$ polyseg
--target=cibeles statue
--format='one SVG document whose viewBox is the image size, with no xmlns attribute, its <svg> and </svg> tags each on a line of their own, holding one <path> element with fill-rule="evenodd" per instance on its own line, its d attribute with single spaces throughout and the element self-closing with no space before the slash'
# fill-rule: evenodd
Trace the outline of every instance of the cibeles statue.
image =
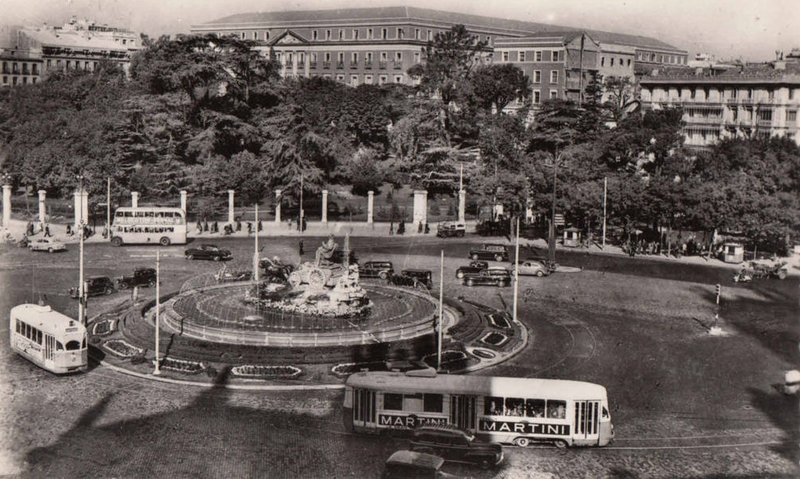
<svg viewBox="0 0 800 479">
<path fill-rule="evenodd" d="M 334 239 L 332 233 L 327 240 L 323 242 L 321 246 L 316 250 L 315 257 L 315 265 L 319 267 L 319 266 L 323 266 L 323 260 L 325 261 L 325 265 L 332 263 L 331 258 L 333 257 L 334 253 L 338 246 Z"/>
</svg>

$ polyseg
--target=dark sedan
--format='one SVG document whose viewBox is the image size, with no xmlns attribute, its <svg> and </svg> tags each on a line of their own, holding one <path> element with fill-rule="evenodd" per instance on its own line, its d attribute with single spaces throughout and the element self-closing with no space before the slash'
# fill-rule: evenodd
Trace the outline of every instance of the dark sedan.
<svg viewBox="0 0 800 479">
<path fill-rule="evenodd" d="M 468 274 L 475 274 L 488 268 L 488 263 L 485 261 L 472 261 L 468 265 L 464 266 L 460 266 L 456 271 L 456 278 L 461 279 Z"/>
<path fill-rule="evenodd" d="M 461 282 L 468 286 L 485 285 L 505 287 L 511 285 L 511 277 L 509 272 L 507 269 L 498 267 L 492 267 L 474 274 L 465 275 Z"/>
<path fill-rule="evenodd" d="M 232 258 L 231 252 L 228 250 L 219 248 L 215 245 L 207 244 L 203 244 L 198 247 L 185 250 L 185 258 L 190 260 L 193 259 L 200 259 L 217 261 L 228 260 Z"/>
</svg>

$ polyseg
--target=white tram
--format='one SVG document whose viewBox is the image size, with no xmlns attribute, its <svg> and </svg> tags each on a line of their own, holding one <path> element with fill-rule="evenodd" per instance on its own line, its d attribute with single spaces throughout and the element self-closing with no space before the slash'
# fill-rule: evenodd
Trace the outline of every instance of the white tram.
<svg viewBox="0 0 800 479">
<path fill-rule="evenodd" d="M 344 426 L 349 430 L 374 433 L 395 430 L 409 430 L 421 425 L 452 425 L 490 441 L 526 446 L 533 442 L 553 442 L 557 447 L 576 446 L 606 446 L 614 437 L 605 387 L 587 382 L 560 380 L 458 375 L 437 375 L 433 369 L 405 372 L 363 372 L 352 374 L 346 383 L 343 411 Z"/>
<path fill-rule="evenodd" d="M 57 374 L 86 370 L 88 365 L 87 346 L 87 336 L 85 327 L 77 321 L 54 310 L 49 306 L 30 304 L 23 304 L 10 309 L 10 341 L 11 349 L 40 367 Z"/>
</svg>

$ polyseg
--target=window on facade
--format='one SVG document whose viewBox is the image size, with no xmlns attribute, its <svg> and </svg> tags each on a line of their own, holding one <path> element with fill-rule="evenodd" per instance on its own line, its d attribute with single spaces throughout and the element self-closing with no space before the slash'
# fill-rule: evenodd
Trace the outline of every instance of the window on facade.
<svg viewBox="0 0 800 479">
<path fill-rule="evenodd" d="M 541 83 L 541 71 L 537 70 L 534 70 L 533 73 L 533 83 Z"/>
<path fill-rule="evenodd" d="M 357 64 L 358 62 L 358 53 L 354 52 L 353 52 L 351 56 L 351 64 Z"/>
<path fill-rule="evenodd" d="M 345 76 L 343 75 L 337 75 L 336 77 L 336 81 L 343 82 L 344 82 L 345 78 Z"/>
<path fill-rule="evenodd" d="M 367 38 L 369 39 L 373 39 L 374 35 L 374 32 L 372 28 L 368 28 L 367 31 Z"/>
<path fill-rule="evenodd" d="M 558 90 L 550 90 L 550 97 L 551 99 L 555 99 L 558 98 Z"/>
<path fill-rule="evenodd" d="M 427 33 L 427 40 L 430 41 L 433 39 L 433 34 L 432 30 L 428 30 Z"/>
<path fill-rule="evenodd" d="M 396 52 L 395 55 L 395 62 L 402 62 L 402 52 Z"/>
<path fill-rule="evenodd" d="M 327 40 L 331 40 L 332 37 L 331 30 L 326 30 L 325 39 Z"/>
<path fill-rule="evenodd" d="M 352 36 L 354 40 L 358 40 L 359 38 L 359 30 L 357 29 L 353 29 L 352 32 Z"/>
<path fill-rule="evenodd" d="M 795 110 L 787 110 L 786 113 L 786 122 L 789 123 L 795 123 L 797 119 L 797 111 Z"/>
<path fill-rule="evenodd" d="M 388 29 L 384 28 L 382 28 L 381 31 L 381 39 L 385 40 L 388 39 Z"/>
<path fill-rule="evenodd" d="M 534 90 L 533 93 L 533 104 L 540 104 L 541 102 L 541 92 L 538 90 Z"/>
<path fill-rule="evenodd" d="M 414 62 L 415 64 L 419 64 L 421 59 L 420 53 L 418 52 L 416 53 L 414 53 Z"/>
<path fill-rule="evenodd" d="M 384 75 L 383 75 L 379 77 L 379 84 L 382 85 L 386 84 L 387 82 L 388 77 Z"/>
<path fill-rule="evenodd" d="M 560 61 L 560 52 L 558 51 L 553 51 L 552 54 L 552 61 L 555 62 Z M 613 64 L 612 65 L 613 67 Z"/>
<path fill-rule="evenodd" d="M 503 52 L 502 53 L 502 58 L 503 62 L 508 62 L 509 60 L 509 52 L 505 51 Z"/>
<path fill-rule="evenodd" d="M 631 60 L 629 57 L 627 60 L 627 66 L 630 67 L 631 65 Z"/>
<path fill-rule="evenodd" d="M 356 75 L 351 75 L 351 80 L 350 82 L 351 86 L 357 86 L 358 84 L 358 76 Z"/>
<path fill-rule="evenodd" d="M 372 75 L 365 75 L 364 82 L 366 84 L 370 85 L 373 83 L 373 79 Z"/>
<path fill-rule="evenodd" d="M 263 39 L 266 41 L 268 41 L 270 38 L 270 32 L 268 31 L 264 31 L 263 35 Z"/>
<path fill-rule="evenodd" d="M 394 82 L 398 84 L 402 83 L 402 76 L 395 76 L 394 78 Z"/>
<path fill-rule="evenodd" d="M 317 53 L 313 52 L 311 53 L 310 54 L 310 61 L 314 63 L 318 62 L 317 61 Z"/>
<path fill-rule="evenodd" d="M 421 38 L 421 30 L 417 28 L 416 30 L 415 28 L 415 33 L 414 37 L 416 40 L 420 40 Z"/>
<path fill-rule="evenodd" d="M 608 60 L 610 60 L 610 67 L 613 67 L 614 65 L 614 57 L 612 57 Z"/>
<path fill-rule="evenodd" d="M 490 36 L 486 36 L 486 43 L 491 46 L 492 44 L 492 37 Z"/>
<path fill-rule="evenodd" d="M 559 72 L 557 71 L 551 71 L 550 74 L 550 83 L 558 83 L 559 79 Z"/>
<path fill-rule="evenodd" d="M 405 35 L 404 34 L 404 29 L 402 28 L 398 28 L 397 31 L 397 38 L 400 39 L 404 39 Z"/>
<path fill-rule="evenodd" d="M 601 67 L 604 67 L 605 65 L 605 57 L 601 57 Z"/>
<path fill-rule="evenodd" d="M 326 62 L 330 62 L 331 60 L 331 54 L 330 52 L 326 52 L 324 57 L 324 61 Z"/>
<path fill-rule="evenodd" d="M 300 52 L 298 55 L 300 64 L 301 63 L 305 63 L 305 52 Z"/>
<path fill-rule="evenodd" d="M 344 40 L 344 31 L 343 29 L 339 29 L 338 34 L 338 39 L 340 40 Z"/>
<path fill-rule="evenodd" d="M 386 52 L 381 52 L 380 55 L 380 61 L 384 62 L 388 61 L 388 53 Z"/>
<path fill-rule="evenodd" d="M 519 51 L 518 54 L 518 61 L 520 62 L 524 62 L 525 60 L 525 52 L 523 51 Z"/>
<path fill-rule="evenodd" d="M 537 62 L 541 62 L 542 60 L 542 51 L 536 51 L 534 54 L 535 61 Z"/>
<path fill-rule="evenodd" d="M 312 33 L 312 40 L 318 40 L 318 32 L 317 30 L 313 30 Z"/>
<path fill-rule="evenodd" d="M 758 115 L 757 116 L 758 120 L 771 121 L 772 119 L 772 110 L 763 110 L 763 109 L 758 111 Z"/>
</svg>

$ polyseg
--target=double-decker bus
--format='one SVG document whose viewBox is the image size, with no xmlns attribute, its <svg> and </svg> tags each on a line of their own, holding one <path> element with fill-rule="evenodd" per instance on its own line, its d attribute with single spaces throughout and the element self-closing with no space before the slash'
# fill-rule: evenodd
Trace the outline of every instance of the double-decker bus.
<svg viewBox="0 0 800 479">
<path fill-rule="evenodd" d="M 181 208 L 169 207 L 120 207 L 115 212 L 111 232 L 111 241 L 113 245 L 120 246 L 127 244 L 158 244 L 165 246 L 172 244 L 186 244 L 187 238 L 187 227 L 185 214 Z"/>
<path fill-rule="evenodd" d="M 526 446 L 534 442 L 550 442 L 559 447 L 573 446 L 603 446 L 608 444 L 614 437 L 605 387 L 593 383 L 565 380 L 453 375 L 437 375 L 433 369 L 406 372 L 361 372 L 353 374 L 347 379 L 343 408 L 343 418 L 346 429 L 358 432 L 382 432 L 392 430 L 410 430 L 422 425 L 451 425 L 489 441 Z"/>
<path fill-rule="evenodd" d="M 87 336 L 85 327 L 77 321 L 54 310 L 49 306 L 30 304 L 22 304 L 10 309 L 10 348 L 40 367 L 57 374 L 67 373 L 86 370 L 88 364 L 87 349 Z"/>
</svg>

